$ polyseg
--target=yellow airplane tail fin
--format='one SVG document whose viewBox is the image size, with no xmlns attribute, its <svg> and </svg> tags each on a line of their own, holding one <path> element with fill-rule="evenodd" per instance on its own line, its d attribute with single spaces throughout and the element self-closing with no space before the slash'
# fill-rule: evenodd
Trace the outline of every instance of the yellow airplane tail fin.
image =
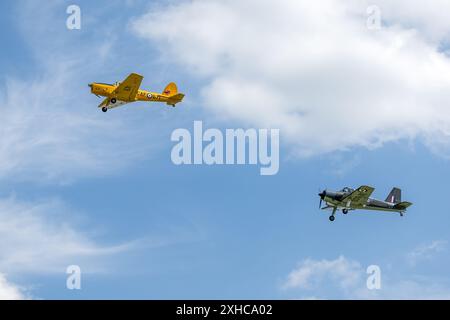
<svg viewBox="0 0 450 320">
<path fill-rule="evenodd" d="M 163 94 L 170 97 L 176 95 L 178 93 L 178 89 L 176 84 L 172 82 L 173 83 L 168 84 L 165 89 L 164 88 Z"/>
</svg>

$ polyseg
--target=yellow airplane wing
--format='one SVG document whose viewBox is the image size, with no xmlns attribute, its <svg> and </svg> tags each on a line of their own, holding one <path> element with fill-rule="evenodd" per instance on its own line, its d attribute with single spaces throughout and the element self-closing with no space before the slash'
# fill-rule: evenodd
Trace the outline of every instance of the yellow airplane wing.
<svg viewBox="0 0 450 320">
<path fill-rule="evenodd" d="M 107 107 L 108 107 L 108 106 L 110 102 L 110 98 L 105 98 L 107 99 L 104 99 L 100 105 L 99 104 L 98 108 Z"/>
<path fill-rule="evenodd" d="M 117 100 L 113 103 L 109 97 L 105 99 L 104 99 L 100 105 L 99 104 L 98 108 L 102 108 L 105 107 L 109 109 L 116 108 L 124 105 L 129 103 L 129 102 Z"/>
<path fill-rule="evenodd" d="M 117 87 L 113 93 L 117 99 L 118 100 L 127 102 L 134 101 L 142 82 L 143 78 L 143 76 L 133 73 L 132 73 Z"/>
</svg>

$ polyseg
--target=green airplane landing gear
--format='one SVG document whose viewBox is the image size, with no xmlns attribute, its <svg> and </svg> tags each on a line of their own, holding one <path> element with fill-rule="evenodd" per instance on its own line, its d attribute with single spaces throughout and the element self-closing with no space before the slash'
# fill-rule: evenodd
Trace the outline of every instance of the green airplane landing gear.
<svg viewBox="0 0 450 320">
<path fill-rule="evenodd" d="M 342 212 L 343 214 L 347 214 L 349 212 L 348 209 L 343 209 Z"/>
<path fill-rule="evenodd" d="M 332 213 L 332 214 L 329 218 L 329 219 L 332 223 L 335 219 L 335 214 L 337 209 L 338 208 L 334 207 Z"/>
</svg>

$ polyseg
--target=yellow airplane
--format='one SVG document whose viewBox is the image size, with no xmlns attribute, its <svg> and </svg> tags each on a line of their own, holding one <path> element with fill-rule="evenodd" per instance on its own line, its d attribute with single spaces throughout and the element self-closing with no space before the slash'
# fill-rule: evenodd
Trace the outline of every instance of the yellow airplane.
<svg viewBox="0 0 450 320">
<path fill-rule="evenodd" d="M 103 112 L 107 112 L 110 109 L 115 108 L 130 103 L 139 101 L 154 102 L 163 102 L 173 107 L 178 103 L 182 101 L 185 95 L 179 92 L 175 83 L 170 83 L 161 94 L 142 90 L 140 88 L 144 76 L 132 73 L 122 82 L 118 82 L 114 84 L 94 83 L 88 84 L 91 89 L 91 93 L 100 96 L 107 97 L 98 107 L 102 109 Z"/>
</svg>

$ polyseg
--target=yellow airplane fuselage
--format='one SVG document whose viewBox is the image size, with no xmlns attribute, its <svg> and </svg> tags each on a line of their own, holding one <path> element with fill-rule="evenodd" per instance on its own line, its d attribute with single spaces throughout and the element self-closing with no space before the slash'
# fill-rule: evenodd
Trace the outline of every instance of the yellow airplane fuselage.
<svg viewBox="0 0 450 320">
<path fill-rule="evenodd" d="M 138 90 L 138 91 L 134 99 L 120 99 L 121 101 L 130 103 L 131 102 L 143 101 L 148 102 L 168 102 L 170 97 L 170 96 L 163 94 L 148 91 L 144 90 Z M 92 83 L 90 85 L 92 94 L 105 97 L 111 98 L 115 98 L 114 92 L 117 87 L 117 85 L 104 84 L 100 83 Z"/>
</svg>

